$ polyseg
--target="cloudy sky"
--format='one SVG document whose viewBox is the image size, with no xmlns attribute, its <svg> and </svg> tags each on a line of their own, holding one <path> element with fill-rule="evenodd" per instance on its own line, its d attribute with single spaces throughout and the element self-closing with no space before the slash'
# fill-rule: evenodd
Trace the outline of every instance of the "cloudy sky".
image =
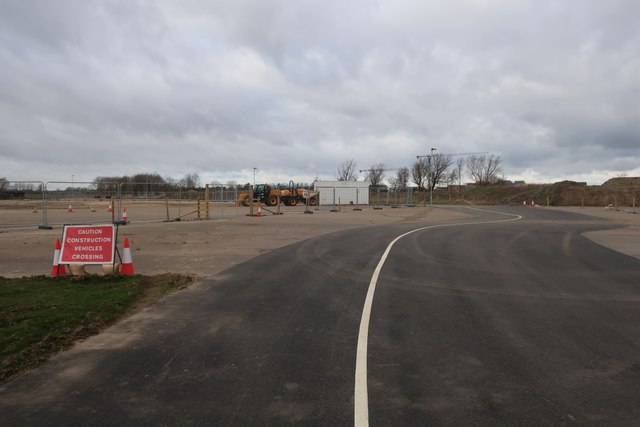
<svg viewBox="0 0 640 427">
<path fill-rule="evenodd" d="M 410 165 L 433 147 L 444 153 L 488 152 L 502 156 L 504 177 L 542 183 L 568 179 L 598 184 L 616 175 L 640 176 L 640 2 L 636 0 L 290 0 L 182 0 L 178 1 L 4 0 L 0 2 L 0 176 L 11 180 L 68 181 L 92 180 L 96 176 L 154 172 L 173 179 L 197 172 L 203 182 L 253 181 L 253 167 L 257 168 L 257 181 L 311 181 L 316 177 L 332 179 L 339 164 L 353 158 L 361 170 L 382 161 L 388 169 Z"/>
</svg>

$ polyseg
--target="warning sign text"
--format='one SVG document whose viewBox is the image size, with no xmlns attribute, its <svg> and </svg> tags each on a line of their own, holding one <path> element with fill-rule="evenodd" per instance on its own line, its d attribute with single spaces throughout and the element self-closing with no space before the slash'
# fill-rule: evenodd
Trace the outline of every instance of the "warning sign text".
<svg viewBox="0 0 640 427">
<path fill-rule="evenodd" d="M 115 225 L 68 225 L 64 228 L 60 260 L 60 264 L 113 264 L 115 243 Z"/>
</svg>

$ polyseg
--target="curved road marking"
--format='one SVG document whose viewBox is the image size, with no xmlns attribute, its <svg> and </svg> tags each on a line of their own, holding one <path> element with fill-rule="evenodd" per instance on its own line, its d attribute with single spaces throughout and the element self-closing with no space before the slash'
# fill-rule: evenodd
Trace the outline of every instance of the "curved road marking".
<svg viewBox="0 0 640 427">
<path fill-rule="evenodd" d="M 387 247 L 375 269 L 370 282 L 364 305 L 360 324 L 357 347 L 355 377 L 354 404 L 354 421 L 355 427 L 368 427 L 369 423 L 368 408 L 367 363 L 368 337 L 369 325 L 373 299 L 379 275 L 390 252 L 395 243 L 408 235 L 424 230 L 457 226 L 470 225 L 492 224 L 519 220 L 523 217 L 519 215 L 495 211 L 465 207 L 469 209 L 515 217 L 504 220 L 442 224 L 422 227 L 405 233 L 395 238 Z"/>
</svg>

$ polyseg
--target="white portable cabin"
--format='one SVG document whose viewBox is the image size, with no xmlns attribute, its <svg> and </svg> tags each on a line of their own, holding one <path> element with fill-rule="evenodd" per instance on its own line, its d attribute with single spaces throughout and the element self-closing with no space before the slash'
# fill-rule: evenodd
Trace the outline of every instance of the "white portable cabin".
<svg viewBox="0 0 640 427">
<path fill-rule="evenodd" d="M 319 204 L 324 206 L 335 205 L 369 205 L 369 182 L 365 181 L 316 181 L 314 184 L 314 190 L 319 192 Z"/>
</svg>

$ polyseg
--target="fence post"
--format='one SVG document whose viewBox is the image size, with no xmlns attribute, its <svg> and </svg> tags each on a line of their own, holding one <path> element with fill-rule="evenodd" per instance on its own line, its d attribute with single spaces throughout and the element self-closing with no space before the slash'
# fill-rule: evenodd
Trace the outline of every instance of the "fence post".
<svg viewBox="0 0 640 427">
<path fill-rule="evenodd" d="M 41 225 L 37 228 L 42 229 L 52 229 L 52 227 L 48 225 L 48 213 L 47 186 L 48 185 L 43 182 L 41 183 L 42 187 L 42 192 L 43 202 L 42 206 L 43 214 L 43 219 Z"/>
<path fill-rule="evenodd" d="M 238 216 L 238 213 L 239 207 L 237 202 L 238 198 L 238 190 L 237 186 L 234 186 L 234 198 L 235 212 L 235 216 Z"/>
<path fill-rule="evenodd" d="M 378 188 L 377 191 L 377 206 L 373 208 L 375 209 L 378 210 L 384 209 L 380 206 L 380 188 Z M 387 190 L 387 199 L 388 197 L 388 188 Z"/>
<path fill-rule="evenodd" d="M 336 203 L 336 189 L 337 188 L 333 187 L 333 209 L 329 211 L 332 212 L 337 212 Z"/>
<path fill-rule="evenodd" d="M 180 184 L 178 187 L 178 218 L 181 218 L 181 193 L 182 187 Z"/>
<path fill-rule="evenodd" d="M 210 195 L 209 190 L 209 184 L 206 184 L 205 187 L 205 196 L 204 194 L 205 200 L 205 219 L 208 220 L 210 219 L 209 214 L 209 199 Z"/>
<path fill-rule="evenodd" d="M 249 188 L 249 205 L 250 211 L 249 216 L 254 216 L 254 206 L 253 202 L 254 198 L 254 189 L 253 185 L 250 185 Z"/>
<path fill-rule="evenodd" d="M 116 198 L 115 203 L 112 204 L 112 222 L 115 222 L 115 215 L 116 209 L 120 214 L 122 211 L 122 205 L 123 193 L 122 188 L 125 183 L 126 182 L 122 182 L 117 186 L 116 191 Z M 131 189 L 132 191 L 131 185 L 129 187 L 131 192 Z M 117 206 L 116 208 L 116 204 L 117 202 Z"/>
</svg>

